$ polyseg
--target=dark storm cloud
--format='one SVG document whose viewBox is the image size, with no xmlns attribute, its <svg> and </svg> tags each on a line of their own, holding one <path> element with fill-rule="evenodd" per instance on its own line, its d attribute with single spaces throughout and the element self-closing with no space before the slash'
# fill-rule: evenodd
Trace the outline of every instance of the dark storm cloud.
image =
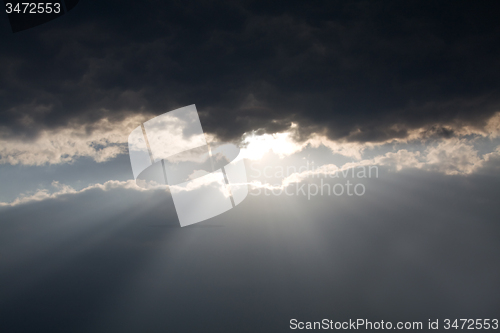
<svg viewBox="0 0 500 333">
<path fill-rule="evenodd" d="M 409 129 L 430 124 L 456 122 L 481 127 L 487 118 L 500 109 L 500 62 L 500 28 L 497 22 L 499 7 L 497 2 L 290 2 L 238 2 L 224 3 L 213 1 L 198 3 L 179 2 L 85 1 L 68 14 L 44 25 L 12 35 L 6 21 L 2 23 L 2 46 L 0 70 L 1 121 L 11 132 L 30 136 L 43 127 L 64 126 L 73 121 L 90 124 L 103 117 L 118 119 L 135 112 L 163 113 L 174 108 L 195 103 L 200 111 L 204 129 L 225 138 L 234 138 L 246 131 L 262 128 L 272 132 L 284 129 L 293 121 L 300 123 L 302 134 L 325 131 L 332 138 L 346 138 L 356 141 L 375 141 L 406 136 Z"/>
<path fill-rule="evenodd" d="M 430 318 L 492 318 L 498 314 L 500 289 L 498 204 L 499 184 L 496 170 L 485 169 L 485 174 L 468 177 L 449 177 L 413 170 L 390 175 L 381 169 L 380 178 L 365 183 L 367 191 L 363 197 L 298 197 L 250 196 L 235 209 L 194 226 L 179 229 L 172 200 L 167 193 L 159 191 L 141 192 L 116 188 L 106 191 L 98 189 L 0 210 L 0 316 L 0 330 L 7 332 L 186 332 L 289 332 L 289 319 L 318 320 L 329 318 L 338 321 L 353 319 L 426 321 Z"/>
</svg>

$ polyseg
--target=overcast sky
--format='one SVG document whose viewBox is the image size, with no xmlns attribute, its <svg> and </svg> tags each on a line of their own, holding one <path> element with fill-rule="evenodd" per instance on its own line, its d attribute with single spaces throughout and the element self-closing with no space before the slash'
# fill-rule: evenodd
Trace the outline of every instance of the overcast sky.
<svg viewBox="0 0 500 333">
<path fill-rule="evenodd" d="M 472 2 L 436 1 L 325 1 L 219 2 L 82 0 L 75 8 L 53 21 L 13 34 L 6 13 L 0 21 L 0 332 L 288 332 L 290 318 L 302 321 L 368 319 L 375 321 L 423 321 L 425 329 L 429 319 L 496 318 L 500 304 L 500 233 L 498 200 L 500 193 L 500 7 L 497 1 Z M 131 131 L 155 116 L 194 103 L 208 141 L 229 141 L 240 145 L 248 177 L 249 196 L 233 210 L 192 226 L 180 228 L 170 189 L 153 186 L 145 188 L 136 186 L 130 163 L 127 140 Z M 345 189 L 341 195 L 318 192 L 324 185 Z M 359 191 L 349 196 L 348 181 Z M 371 168 L 377 172 L 370 176 L 360 173 Z"/>
</svg>

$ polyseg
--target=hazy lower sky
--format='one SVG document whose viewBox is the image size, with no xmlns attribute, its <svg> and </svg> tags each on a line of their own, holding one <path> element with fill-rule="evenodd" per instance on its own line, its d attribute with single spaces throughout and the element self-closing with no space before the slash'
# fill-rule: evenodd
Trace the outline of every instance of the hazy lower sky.
<svg viewBox="0 0 500 333">
<path fill-rule="evenodd" d="M 459 319 L 497 319 L 500 306 L 500 80 L 500 7 L 498 2 L 414 1 L 261 1 L 81 1 L 69 12 L 49 22 L 13 34 L 6 13 L 0 21 L 0 332 L 289 332 L 291 321 L 348 320 L 423 322 L 425 332 L 429 320 Z M 133 130 L 154 116 L 195 103 L 207 140 L 238 143 L 246 166 L 249 196 L 231 211 L 181 229 L 169 188 L 137 186 L 131 169 L 127 139 Z"/>
</svg>

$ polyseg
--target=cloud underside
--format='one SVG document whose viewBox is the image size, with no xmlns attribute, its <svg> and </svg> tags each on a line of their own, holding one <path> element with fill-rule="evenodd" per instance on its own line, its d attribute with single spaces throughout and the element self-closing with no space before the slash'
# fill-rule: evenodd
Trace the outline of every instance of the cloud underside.
<svg viewBox="0 0 500 333">
<path fill-rule="evenodd" d="M 115 15 L 114 2 L 103 1 L 96 4 L 86 4 L 69 14 L 71 19 L 55 21 L 24 32 L 21 38 L 4 38 L 0 64 L 0 136 L 32 139 L 69 125 L 91 127 L 107 119 L 117 122 L 136 114 L 156 115 L 190 104 L 197 104 L 204 130 L 223 139 L 238 139 L 245 133 L 259 129 L 267 133 L 283 132 L 292 122 L 299 125 L 299 135 L 304 138 L 318 132 L 330 139 L 364 143 L 406 138 L 414 131 L 438 124 L 458 129 L 471 127 L 483 130 L 493 113 L 500 110 L 500 91 L 498 59 L 500 36 L 494 9 L 490 3 L 476 3 L 472 6 L 455 5 L 451 12 L 446 4 L 418 4 L 409 2 L 395 6 L 381 2 L 361 2 L 310 4 L 281 3 L 277 8 L 235 2 L 231 4 L 206 3 L 200 4 L 143 3 L 139 7 L 129 3 L 120 3 L 120 15 Z M 455 133 L 446 128 L 435 128 L 435 135 L 449 136 Z M 103 153 L 102 158 L 116 153 L 117 149 Z"/>
<path fill-rule="evenodd" d="M 279 172 L 279 185 L 274 181 L 267 180 L 263 181 L 251 179 L 246 183 L 232 184 L 238 186 L 249 186 L 250 190 L 255 189 L 284 190 L 288 187 L 309 181 L 315 178 L 344 178 L 352 173 L 353 177 L 364 178 L 371 178 L 372 168 L 376 179 L 379 173 L 378 168 L 381 167 L 393 172 L 418 169 L 434 173 L 459 176 L 472 175 L 486 167 L 497 167 L 500 163 L 500 144 L 494 151 L 481 155 L 466 139 L 453 139 L 442 141 L 421 151 L 409 151 L 405 149 L 400 149 L 394 152 L 389 152 L 374 157 L 346 163 L 342 165 L 330 164 L 319 165 L 314 168 L 303 170 L 295 168 L 290 173 L 288 167 L 274 166 Z M 169 192 L 190 191 L 196 191 L 201 188 L 214 186 L 217 181 L 210 174 L 185 187 L 174 186 L 170 187 L 152 181 L 134 180 L 121 181 L 111 180 L 101 184 L 97 183 L 76 191 L 70 186 L 53 181 L 51 189 L 41 189 L 27 193 L 21 195 L 11 202 L 0 202 L 0 207 L 11 207 L 49 200 L 60 200 L 66 197 L 97 190 L 106 192 L 111 190 L 118 189 L 129 191 L 165 191 Z M 307 148 L 297 145 L 292 153 L 289 146 L 280 151 L 283 146 L 283 140 L 279 139 L 275 142 L 271 139 L 268 143 L 267 153 L 272 153 L 282 157 L 292 155 Z M 260 142 L 255 149 L 250 141 L 240 157 L 247 158 L 250 162 L 264 152 Z M 228 195 L 226 187 L 217 186 L 224 196 Z"/>
<path fill-rule="evenodd" d="M 327 147 L 333 153 L 354 159 L 362 163 L 366 162 L 365 153 L 377 147 L 395 145 L 390 154 L 410 156 L 414 162 L 410 163 L 398 157 L 395 164 L 398 170 L 403 166 L 422 167 L 431 165 L 438 170 L 448 174 L 470 174 L 492 155 L 497 154 L 495 150 L 479 153 L 474 146 L 476 141 L 481 140 L 496 142 L 500 133 L 500 113 L 496 113 L 486 121 L 482 128 L 467 126 L 460 127 L 453 124 L 433 124 L 408 132 L 407 137 L 375 142 L 350 142 L 345 139 L 332 140 L 323 133 L 312 133 L 307 137 L 301 136 L 300 127 L 294 123 L 284 131 L 272 134 L 266 134 L 259 130 L 246 133 L 239 140 L 242 147 L 242 157 L 253 160 L 261 159 L 266 153 L 271 152 L 282 158 L 293 155 L 309 148 Z M 128 152 L 127 147 L 127 139 L 131 131 L 142 123 L 147 117 L 143 115 L 135 115 L 113 122 L 109 119 L 103 119 L 90 127 L 77 124 L 60 129 L 43 130 L 36 138 L 30 140 L 16 137 L 0 139 L 0 164 L 39 166 L 43 165 L 71 163 L 80 158 L 90 158 L 97 162 L 106 162 Z M 413 153 L 407 153 L 408 147 L 415 144 L 421 144 L 425 147 Z M 382 161 L 389 156 L 374 158 L 371 162 Z M 440 134 L 444 132 L 453 134 L 446 136 Z"/>
</svg>

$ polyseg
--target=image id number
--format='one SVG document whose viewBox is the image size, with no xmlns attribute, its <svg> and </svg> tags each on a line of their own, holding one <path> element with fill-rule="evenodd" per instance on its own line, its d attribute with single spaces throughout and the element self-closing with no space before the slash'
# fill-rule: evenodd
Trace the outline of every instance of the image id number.
<svg viewBox="0 0 500 333">
<path fill-rule="evenodd" d="M 15 13 L 19 13 L 40 14 L 45 13 L 49 14 L 52 13 L 56 13 L 56 14 L 61 12 L 61 3 L 18 3 L 14 5 L 11 3 L 6 3 L 6 14 Z"/>
</svg>

